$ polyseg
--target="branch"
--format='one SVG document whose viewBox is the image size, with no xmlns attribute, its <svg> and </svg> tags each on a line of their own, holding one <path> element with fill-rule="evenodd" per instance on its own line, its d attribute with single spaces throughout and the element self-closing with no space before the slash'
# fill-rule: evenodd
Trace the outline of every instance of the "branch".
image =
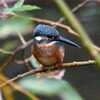
<svg viewBox="0 0 100 100">
<path fill-rule="evenodd" d="M 72 10 L 73 13 L 76 12 L 86 4 L 92 0 L 84 0 L 83 2 L 79 4 L 74 8 Z"/>
<path fill-rule="evenodd" d="M 75 13 L 76 12 L 81 8 L 87 3 L 91 0 L 84 0 L 83 2 L 79 4 L 71 10 L 73 11 L 71 12 Z M 58 23 L 62 23 L 65 19 L 65 17 L 61 17 L 57 22 Z"/>
<path fill-rule="evenodd" d="M 7 51 L 3 49 L 0 48 L 0 53 L 7 54 L 13 54 L 13 52 L 9 51 Z"/>
<path fill-rule="evenodd" d="M 20 46 L 14 50 L 12 54 L 5 60 L 3 64 L 0 65 L 0 73 L 3 69 L 4 68 L 12 61 L 13 61 L 16 55 L 19 51 L 23 50 L 33 44 L 34 41 L 33 40 L 29 40 L 27 43 L 27 44 Z"/>
<path fill-rule="evenodd" d="M 93 58 L 94 56 L 94 60 L 95 59 L 98 66 L 100 66 L 100 55 L 98 51 L 96 50 L 98 49 L 95 49 L 91 40 L 86 33 L 86 32 L 78 20 L 71 11 L 69 7 L 64 1 L 65 0 L 54 0 L 56 4 L 62 13 L 72 26 L 79 34 L 80 37 L 79 38 L 84 47 L 92 56 Z"/>
<path fill-rule="evenodd" d="M 25 65 L 26 65 L 28 69 L 32 69 L 31 68 L 29 65 L 29 63 L 28 63 L 29 61 L 31 64 L 32 65 L 36 67 L 39 67 L 41 65 L 37 62 L 36 61 L 36 60 L 34 56 L 35 55 L 31 55 L 30 59 L 28 61 L 28 62 L 27 61 L 24 59 L 23 61 Z M 21 34 L 22 33 L 18 33 L 17 31 L 17 34 L 20 40 L 23 45 L 27 45 L 27 43 L 24 38 Z"/>
<path fill-rule="evenodd" d="M 95 64 L 95 61 L 93 60 L 89 60 L 87 61 L 81 61 L 77 62 L 75 61 L 71 63 L 66 63 L 62 64 L 62 66 L 46 67 L 43 67 L 43 68 L 32 70 L 22 74 L 19 74 L 18 76 L 11 79 L 7 81 L 6 82 L 1 84 L 0 87 L 0 88 L 8 84 L 12 83 L 12 82 L 24 77 L 32 74 L 33 75 L 34 74 L 46 72 L 50 71 L 54 70 L 52 71 L 56 70 L 68 68 L 72 67 L 76 67 L 84 65 L 88 65 Z"/>
<path fill-rule="evenodd" d="M 4 75 L 0 74 L 0 80 L 4 82 L 2 83 L 7 83 L 13 88 L 27 96 L 31 98 L 33 99 L 31 100 L 40 100 L 32 94 L 26 90 L 25 90 L 21 87 L 15 83 L 14 82 L 10 82 L 9 84 L 8 80 L 9 81 Z M 0 88 L 2 88 L 1 86 Z"/>
</svg>

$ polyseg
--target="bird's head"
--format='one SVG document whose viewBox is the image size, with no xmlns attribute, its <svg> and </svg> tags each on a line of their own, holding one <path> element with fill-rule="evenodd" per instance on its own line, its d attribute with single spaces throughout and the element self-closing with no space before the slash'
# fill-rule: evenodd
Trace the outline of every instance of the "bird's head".
<svg viewBox="0 0 100 100">
<path fill-rule="evenodd" d="M 39 26 L 38 24 L 34 30 L 33 35 L 33 39 L 34 39 L 39 42 L 45 41 L 49 42 L 56 41 L 62 42 L 73 46 L 81 48 L 80 47 L 80 46 L 74 42 L 66 38 L 65 38 L 59 34 L 60 33 L 56 30 L 57 29 L 53 27 L 48 25 L 43 24 L 39 24 Z"/>
</svg>

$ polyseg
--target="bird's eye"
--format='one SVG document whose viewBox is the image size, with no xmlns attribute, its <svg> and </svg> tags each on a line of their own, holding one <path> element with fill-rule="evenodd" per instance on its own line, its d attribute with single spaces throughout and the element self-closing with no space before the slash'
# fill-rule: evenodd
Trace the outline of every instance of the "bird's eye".
<svg viewBox="0 0 100 100">
<path fill-rule="evenodd" d="M 54 39 L 56 37 L 52 36 L 46 36 L 50 39 Z"/>
</svg>

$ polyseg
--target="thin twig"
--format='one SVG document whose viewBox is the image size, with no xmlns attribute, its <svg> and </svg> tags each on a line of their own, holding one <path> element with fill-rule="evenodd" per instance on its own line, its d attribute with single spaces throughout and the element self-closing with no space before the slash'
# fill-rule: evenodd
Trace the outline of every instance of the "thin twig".
<svg viewBox="0 0 100 100">
<path fill-rule="evenodd" d="M 73 8 L 72 11 L 74 14 L 76 12 L 81 8 L 87 3 L 91 0 L 86 0 L 84 1 L 76 6 L 76 7 Z M 65 17 L 61 17 L 57 22 L 58 23 L 62 23 L 65 19 Z M 56 27 L 56 24 L 53 26 Z"/>
<path fill-rule="evenodd" d="M 0 53 L 7 54 L 13 54 L 13 52 L 9 51 L 7 51 L 3 49 L 0 48 Z"/>
<path fill-rule="evenodd" d="M 4 67 L 8 65 L 11 61 L 13 61 L 16 55 L 19 51 L 23 50 L 33 44 L 33 40 L 29 40 L 27 43 L 27 44 L 19 46 L 19 47 L 15 49 L 11 55 L 5 60 L 3 64 L 0 65 L 0 73 L 2 71 Z"/>
<path fill-rule="evenodd" d="M 43 23 L 48 24 L 52 26 L 56 26 L 55 25 L 63 29 L 66 29 L 64 30 L 68 32 L 65 33 L 68 33 L 69 35 L 69 33 L 76 36 L 79 36 L 78 33 L 72 30 L 71 27 L 68 26 L 60 23 L 58 23 L 55 21 L 54 21 L 43 19 L 32 17 L 29 18 L 34 22 L 41 23 Z"/>
<path fill-rule="evenodd" d="M 16 32 L 19 38 L 23 45 L 26 45 L 27 43 L 21 34 L 22 33 Z"/>
<path fill-rule="evenodd" d="M 27 43 L 24 38 L 21 34 L 22 33 L 17 32 L 17 34 L 20 40 L 23 45 L 26 45 Z M 31 68 L 29 64 L 25 59 L 24 56 L 24 50 L 23 53 L 23 61 L 27 68 L 30 70 Z M 33 59 L 29 59 L 30 64 L 31 62 L 31 60 Z"/>
<path fill-rule="evenodd" d="M 51 71 L 53 70 L 54 72 L 54 70 L 63 69 L 71 67 L 76 67 L 84 65 L 88 65 L 95 64 L 95 61 L 93 60 L 89 60 L 87 61 L 78 61 L 80 62 L 76 61 L 78 62 L 75 61 L 70 63 L 66 63 L 62 64 L 62 66 L 46 67 L 43 67 L 39 69 L 32 70 L 28 72 L 21 74 L 20 74 L 17 76 L 7 81 L 6 82 L 1 84 L 0 87 L 0 88 L 8 84 L 12 83 L 12 82 L 24 77 L 32 74 L 32 75 L 37 73 L 41 73 Z"/>
<path fill-rule="evenodd" d="M 92 0 L 84 0 L 83 2 L 79 4 L 74 8 L 72 10 L 73 13 L 76 12 L 86 4 Z"/>
<path fill-rule="evenodd" d="M 30 57 L 32 56 L 28 57 L 23 60 L 15 60 L 15 63 L 20 64 L 24 64 L 28 63 L 31 59 L 33 57 Z"/>
</svg>

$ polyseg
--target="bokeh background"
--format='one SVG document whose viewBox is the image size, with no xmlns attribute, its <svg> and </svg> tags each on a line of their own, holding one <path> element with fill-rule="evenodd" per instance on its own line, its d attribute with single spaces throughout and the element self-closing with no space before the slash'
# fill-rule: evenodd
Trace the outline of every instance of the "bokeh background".
<svg viewBox="0 0 100 100">
<path fill-rule="evenodd" d="M 79 93 L 85 100 L 100 100 L 100 68 L 98 68 L 94 65 L 89 65 L 87 66 L 82 66 L 74 68 L 70 68 L 66 69 L 66 74 L 64 77 L 64 79 L 68 81 Z M 75 14 L 79 20 L 80 20 L 87 32 L 90 37 L 96 45 L 100 46 L 100 1 L 98 0 L 90 0 L 90 2 L 89 2 L 75 13 Z M 32 12 L 28 12 L 28 16 L 29 15 L 40 18 L 52 20 L 56 21 L 63 16 L 61 15 L 60 11 L 57 8 L 53 1 L 54 0 L 25 0 L 25 3 L 28 4 L 36 5 L 42 8 L 41 10 Z M 69 46 L 65 46 L 66 51 L 65 56 L 64 62 L 68 62 L 84 60 L 92 59 L 92 58 L 82 47 L 81 49 L 75 48 Z M 9 36 L 2 38 L 0 38 L 0 47 L 5 49 L 8 50 L 13 50 L 19 45 L 21 45 L 17 36 L 9 35 Z M 6 75 L 10 78 L 14 77 L 19 74 L 24 72 L 27 70 L 24 65 L 16 65 L 15 63 L 11 63 L 4 71 Z M 63 29 L 57 28 L 60 32 L 62 34 L 66 37 L 76 42 L 81 45 L 81 44 L 76 37 L 66 33 Z M 66 1 L 69 5 L 71 8 L 71 9 L 78 5 L 80 3 L 84 1 L 85 0 L 66 0 Z M 18 100 L 20 96 L 22 96 L 21 100 L 26 100 L 28 99 L 21 94 L 16 91 L 14 93 L 16 100 Z M 42 100 L 57 100 L 60 98 L 54 97 L 56 98 L 41 97 Z M 0 54 L 0 63 L 2 63 L 5 59 L 8 56 Z M 27 33 L 29 34 L 24 35 L 25 39 L 28 40 L 32 38 L 32 33 Z M 17 1 L 13 0 L 5 0 L 7 1 L 9 5 L 12 5 Z M 31 51 L 29 50 L 31 49 L 27 50 L 26 49 L 26 53 Z M 2 6 L 2 2 L 0 0 L 0 6 Z M 67 21 L 63 22 L 68 25 Z M 0 37 L 2 37 L 2 34 L 0 34 Z"/>
</svg>

